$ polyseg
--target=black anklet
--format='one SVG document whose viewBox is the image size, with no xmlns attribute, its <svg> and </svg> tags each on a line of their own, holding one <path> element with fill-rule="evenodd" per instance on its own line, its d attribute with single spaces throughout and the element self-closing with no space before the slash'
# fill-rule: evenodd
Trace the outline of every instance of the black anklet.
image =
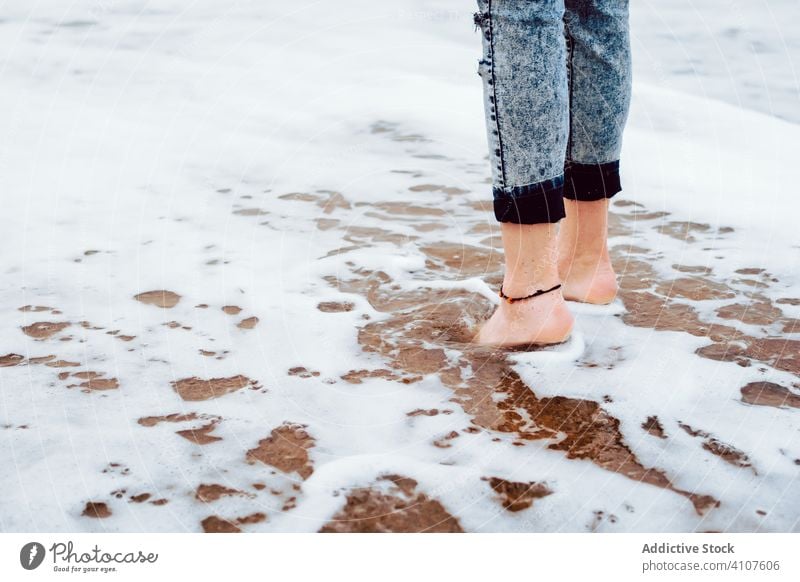
<svg viewBox="0 0 800 582">
<path fill-rule="evenodd" d="M 558 284 L 553 287 L 549 289 L 545 290 L 539 290 L 527 296 L 523 297 L 515 298 L 509 297 L 503 293 L 502 284 L 499 292 L 499 296 L 503 299 L 505 299 L 508 303 L 512 303 L 536 297 L 550 292 L 559 289 L 562 284 Z"/>
</svg>

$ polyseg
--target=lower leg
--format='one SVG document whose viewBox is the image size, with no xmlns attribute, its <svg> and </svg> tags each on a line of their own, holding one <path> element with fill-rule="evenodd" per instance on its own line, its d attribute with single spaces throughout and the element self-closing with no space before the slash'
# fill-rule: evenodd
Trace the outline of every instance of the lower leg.
<svg viewBox="0 0 800 582">
<path fill-rule="evenodd" d="M 557 225 L 549 223 L 539 224 L 524 224 L 500 223 L 505 254 L 505 274 L 502 289 L 506 296 L 514 298 L 524 297 L 540 290 L 549 289 L 559 283 L 558 262 Z M 479 343 L 499 346 L 521 344 L 545 344 L 560 343 L 568 337 L 573 325 L 573 319 L 562 297 L 561 290 L 556 290 L 536 297 L 513 303 L 502 301 L 493 315 L 482 327 L 476 339 Z"/>
<path fill-rule="evenodd" d="M 563 285 L 563 294 L 566 299 L 596 304 L 608 304 L 615 298 L 618 287 L 608 251 L 607 240 L 609 199 L 593 201 L 579 201 L 564 199 L 567 218 L 562 223 L 558 241 L 558 269 Z"/>
<path fill-rule="evenodd" d="M 565 171 L 565 208 L 567 217 L 563 224 L 559 242 L 559 270 L 563 280 L 565 298 L 597 304 L 610 303 L 617 293 L 617 283 L 607 249 L 608 199 L 621 190 L 619 167 L 623 133 L 631 99 L 631 59 L 628 8 L 629 0 L 565 0 L 565 31 L 569 41 L 568 61 L 570 104 L 570 134 Z"/>
</svg>

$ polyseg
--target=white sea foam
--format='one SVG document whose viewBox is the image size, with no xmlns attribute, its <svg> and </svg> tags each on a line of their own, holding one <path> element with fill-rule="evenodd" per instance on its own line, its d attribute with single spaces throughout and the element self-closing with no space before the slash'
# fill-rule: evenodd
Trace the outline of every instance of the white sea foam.
<svg viewBox="0 0 800 582">
<path fill-rule="evenodd" d="M 41 364 L 0 368 L 0 462 L 3 466 L 0 531 L 200 531 L 200 520 L 211 514 L 233 517 L 264 511 L 269 520 L 247 527 L 255 531 L 315 531 L 341 508 L 348 488 L 366 486 L 385 473 L 407 474 L 471 531 L 679 531 L 714 529 L 787 531 L 797 527 L 797 410 L 744 405 L 738 391 L 746 382 L 767 380 L 797 389 L 793 375 L 759 363 L 748 367 L 698 357 L 708 338 L 624 325 L 619 302 L 606 307 L 573 305 L 577 331 L 565 345 L 510 357 L 516 370 L 538 397 L 560 396 L 600 401 L 643 466 L 662 468 L 677 487 L 718 498 L 722 506 L 700 518 L 685 498 L 549 449 L 546 439 L 514 447 L 512 434 L 461 433 L 449 449 L 433 447 L 432 441 L 473 421 L 435 374 L 408 385 L 376 376 L 351 385 L 340 378 L 352 370 L 384 370 L 384 360 L 358 345 L 358 327 L 389 317 L 358 292 L 339 291 L 329 280 L 359 279 L 365 271 L 384 272 L 399 291 L 421 288 L 463 290 L 498 300 L 480 276 L 427 280 L 424 245 L 443 242 L 479 246 L 494 218 L 465 204 L 490 198 L 480 85 L 474 71 L 480 48 L 468 8 L 444 3 L 275 3 L 161 2 L 157 11 L 139 0 L 108 7 L 89 0 L 65 3 L 50 0 L 9 6 L 0 28 L 1 63 L 0 229 L 5 235 L 0 302 L 0 355 L 55 356 L 79 366 L 55 369 Z M 737 268 L 762 267 L 771 273 L 770 297 L 798 297 L 798 205 L 793 174 L 800 138 L 797 125 L 660 86 L 638 82 L 624 152 L 622 197 L 671 214 L 634 223 L 633 232 L 610 243 L 649 248 L 648 263 L 663 278 L 675 278 L 672 263 L 709 266 L 720 281 L 735 280 Z M 284 421 L 306 424 L 316 444 L 309 454 L 315 470 L 307 481 L 245 461 L 245 453 Z M 210 401 L 183 402 L 169 382 L 191 376 L 215 379 L 239 374 L 257 380 L 264 390 L 241 390 Z M 547 483 L 553 493 L 517 515 L 502 509 L 483 476 Z M 223 439 L 202 447 L 174 433 L 200 423 L 138 425 L 140 417 L 190 412 L 223 418 L 212 434 Z M 753 467 L 734 467 L 708 451 L 679 425 L 700 429 L 746 453 Z M 86 394 L 57 377 L 61 371 L 96 371 L 119 380 L 120 389 Z M 674 219 L 710 225 L 696 245 L 669 236 L 654 228 Z M 183 296 L 176 307 L 166 310 L 132 300 L 135 293 L 166 288 Z M 72 321 L 54 340 L 34 341 L 19 329 L 36 321 Z M 204 504 L 193 497 L 200 483 L 217 483 L 251 493 Z M 430 214 L 395 215 L 374 204 L 392 200 L 427 208 Z M 113 516 L 100 520 L 80 516 L 87 500 L 107 502 Z M 705 321 L 717 321 L 718 301 L 691 302 Z M 641 427 L 649 415 L 657 415 L 669 439 L 658 439 Z M 351 311 L 322 312 L 319 302 L 352 302 Z M 146 491 L 168 504 L 131 503 L 128 497 Z M 18 311 L 24 305 L 51 306 L 63 314 Z M 417 409 L 448 409 L 447 415 L 408 417 Z M 320 375 L 307 378 L 286 373 L 299 365 Z M 427 184 L 460 188 L 463 194 L 414 187 Z M 235 325 L 250 315 L 261 319 L 251 331 Z M 800 317 L 800 307 L 780 305 L 787 317 Z M 243 308 L 235 317 L 221 311 L 226 304 Z M 281 510 L 291 495 L 298 496 L 296 509 Z M 255 481 L 281 492 L 255 491 Z M 110 330 L 136 338 L 121 342 Z"/>
</svg>

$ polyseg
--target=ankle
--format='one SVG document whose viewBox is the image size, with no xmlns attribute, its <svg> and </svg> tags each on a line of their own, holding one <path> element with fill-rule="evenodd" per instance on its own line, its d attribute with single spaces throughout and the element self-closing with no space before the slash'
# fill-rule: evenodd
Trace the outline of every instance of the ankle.
<svg viewBox="0 0 800 582">
<path fill-rule="evenodd" d="M 560 278 L 557 271 L 545 277 L 534 279 L 521 279 L 506 275 L 500 289 L 506 296 L 514 298 L 526 297 L 539 291 L 548 290 L 560 284 Z M 531 299 L 532 300 L 551 294 L 555 294 L 558 290 L 555 290 Z"/>
</svg>

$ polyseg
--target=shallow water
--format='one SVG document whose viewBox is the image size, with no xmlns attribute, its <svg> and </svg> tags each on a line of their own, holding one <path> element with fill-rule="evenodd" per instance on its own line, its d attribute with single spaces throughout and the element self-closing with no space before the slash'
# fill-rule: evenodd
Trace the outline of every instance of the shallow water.
<svg viewBox="0 0 800 582">
<path fill-rule="evenodd" d="M 612 306 L 570 305 L 578 318 L 573 338 L 564 345 L 530 351 L 481 349 L 471 341 L 476 328 L 493 310 L 502 273 L 497 225 L 491 215 L 478 84 L 473 71 L 471 27 L 433 7 L 411 12 L 375 7 L 370 29 L 332 8 L 298 5 L 299 16 L 249 2 L 221 15 L 215 3 L 196 2 L 191 9 L 166 3 L 161 13 L 75 3 L 66 22 L 97 22 L 92 26 L 59 26 L 50 19 L 18 16 L 0 24 L 7 62 L 0 104 L 13 113 L 2 122 L 13 148 L 3 150 L 1 227 L 14 244 L 3 263 L 0 302 L 0 460 L 7 468 L 0 498 L 0 530 L 9 531 L 781 531 L 796 530 L 800 508 L 793 490 L 800 466 L 796 427 L 800 389 L 800 297 L 795 232 L 783 227 L 792 215 L 767 211 L 759 201 L 781 200 L 781 188 L 767 187 L 756 201 L 740 196 L 736 208 L 715 203 L 714 192 L 737 197 L 749 187 L 742 160 L 783 184 L 785 151 L 759 157 L 775 139 L 790 146 L 799 140 L 795 126 L 640 85 L 626 149 L 626 190 L 614 200 L 610 244 L 622 291 Z M 361 66 L 341 69 L 333 45 Z M 301 48 L 291 44 L 301 23 L 310 38 Z M 683 164 L 682 181 L 663 169 Z M 434 47 L 442 62 L 424 58 Z"/>
</svg>

